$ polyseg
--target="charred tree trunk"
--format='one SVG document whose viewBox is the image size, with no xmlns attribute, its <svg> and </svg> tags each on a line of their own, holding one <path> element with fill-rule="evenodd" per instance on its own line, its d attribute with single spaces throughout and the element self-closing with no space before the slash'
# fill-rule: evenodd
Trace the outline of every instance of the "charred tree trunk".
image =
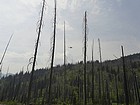
<svg viewBox="0 0 140 105">
<path fill-rule="evenodd" d="M 94 104 L 94 58 L 93 54 L 94 46 L 94 41 L 93 39 L 92 50 L 92 104 Z"/>
<path fill-rule="evenodd" d="M 124 87 L 125 97 L 125 101 L 126 105 L 129 105 L 129 100 L 128 91 L 127 78 L 126 70 L 125 65 L 124 53 L 123 46 L 121 46 L 122 51 L 122 55 L 123 65 L 123 71 L 124 75 L 123 73 L 124 83 Z"/>
<path fill-rule="evenodd" d="M 0 64 L 1 65 L 5 56 L 6 53 L 11 40 L 13 36 L 12 34 L 11 36 L 5 49 L 3 55 L 1 59 Z"/>
<path fill-rule="evenodd" d="M 104 80 L 103 73 L 102 60 L 102 54 L 101 50 L 100 39 L 98 39 L 99 46 L 100 60 L 100 69 L 99 73 L 100 77 L 99 80 L 100 78 L 100 84 L 102 81 L 102 85 L 100 85 L 99 89 L 100 87 L 99 91 L 100 89 L 100 92 L 102 88 L 102 93 L 101 91 L 99 96 L 100 96 L 100 100 L 104 101 L 106 100 L 104 100 L 105 98 L 104 94 L 105 96 L 104 91 Z M 104 105 L 104 102 L 103 103 Z"/>
<path fill-rule="evenodd" d="M 66 76 L 66 44 L 65 31 L 65 21 L 64 24 L 64 102 L 65 102 L 67 97 L 66 94 L 66 79 L 67 81 Z"/>
<path fill-rule="evenodd" d="M 32 68 L 30 79 L 28 91 L 27 104 L 28 105 L 29 105 L 30 101 L 31 93 L 32 84 L 33 80 L 33 76 L 36 62 L 36 58 L 37 54 L 39 41 L 41 33 L 42 25 L 44 12 L 45 4 L 45 0 L 43 0 L 43 4 L 41 13 L 41 17 L 39 25 L 38 34 L 37 40 L 35 48 L 34 57 Z"/>
<path fill-rule="evenodd" d="M 51 94 L 52 82 L 52 77 L 53 73 L 52 75 L 53 71 L 54 57 L 55 50 L 55 46 L 56 34 L 56 0 L 54 0 L 55 4 L 55 8 L 54 21 L 54 30 L 53 41 L 52 52 L 51 65 L 50 75 L 49 88 L 49 92 L 48 101 L 48 105 L 51 105 L 51 96 L 52 92 Z"/>
<path fill-rule="evenodd" d="M 0 62 L 0 66 L 2 66 L 2 63 L 6 53 L 9 45 L 13 36 L 12 34 L 11 36 L 5 49 Z M 2 67 L 0 67 L 0 79 L 1 77 Z"/>
<path fill-rule="evenodd" d="M 86 86 L 87 85 L 86 82 L 87 81 L 86 78 L 86 66 L 87 68 L 86 60 L 87 46 L 87 12 L 85 12 L 85 31 L 84 44 L 84 105 L 87 105 L 87 95 L 86 97 L 87 93 Z"/>
</svg>

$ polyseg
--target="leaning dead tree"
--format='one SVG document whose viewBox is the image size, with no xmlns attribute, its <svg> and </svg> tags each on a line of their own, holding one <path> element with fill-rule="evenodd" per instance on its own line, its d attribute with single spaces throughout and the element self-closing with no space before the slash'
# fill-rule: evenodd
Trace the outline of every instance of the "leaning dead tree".
<svg viewBox="0 0 140 105">
<path fill-rule="evenodd" d="M 12 34 L 8 42 L 3 54 L 0 62 L 0 66 L 2 66 L 2 63 L 6 54 L 7 50 L 13 36 Z M 0 72 L 1 74 L 1 68 L 3 67 L 0 67 Z M 1 76 L 2 75 L 0 75 L 0 76 Z"/>
<path fill-rule="evenodd" d="M 27 105 L 29 105 L 30 101 L 31 93 L 32 84 L 33 80 L 33 76 L 35 68 L 36 60 L 38 49 L 39 41 L 41 33 L 43 21 L 44 12 L 45 6 L 45 0 L 43 0 L 43 3 L 41 13 L 40 22 L 39 20 L 38 34 L 37 40 L 35 48 L 33 62 L 32 69 L 30 78 L 28 92 L 27 101 Z"/>
<path fill-rule="evenodd" d="M 86 75 L 86 70 L 87 66 L 86 61 L 87 47 L 87 12 L 85 12 L 85 17 L 84 22 L 85 20 L 84 31 L 84 35 L 85 33 L 84 40 L 84 105 L 87 105 L 87 96 L 86 95 L 87 93 L 86 88 L 87 90 L 86 86 L 87 82 L 86 84 L 87 79 L 85 78 L 87 78 Z"/>
<path fill-rule="evenodd" d="M 54 7 L 55 12 L 54 17 L 54 32 L 53 37 L 53 41 L 52 45 L 53 43 L 52 48 L 52 53 L 51 57 L 52 55 L 51 60 L 51 66 L 50 75 L 49 88 L 49 92 L 48 101 L 48 105 L 51 105 L 51 92 L 52 88 L 51 90 L 52 84 L 52 77 L 53 73 L 52 75 L 53 71 L 54 57 L 55 52 L 55 48 L 56 34 L 56 8 L 57 10 L 56 5 L 56 0 L 54 0 L 55 4 L 55 9 Z"/>
<path fill-rule="evenodd" d="M 12 34 L 11 36 L 5 49 L 3 55 L 1 59 L 0 64 L 1 65 L 5 56 L 6 53 L 11 40 L 13 36 Z"/>
</svg>

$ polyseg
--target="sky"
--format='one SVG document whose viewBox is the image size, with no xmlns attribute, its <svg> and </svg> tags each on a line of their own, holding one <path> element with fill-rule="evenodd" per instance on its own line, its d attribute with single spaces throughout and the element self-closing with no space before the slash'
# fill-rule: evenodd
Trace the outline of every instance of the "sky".
<svg viewBox="0 0 140 105">
<path fill-rule="evenodd" d="M 84 12 L 87 11 L 88 40 L 87 43 L 87 60 L 91 60 L 91 49 L 93 38 L 94 40 L 94 59 L 98 61 L 99 57 L 98 39 L 99 37 L 101 42 L 102 56 L 102 60 L 108 60 L 115 59 L 114 55 L 119 58 L 121 55 L 121 45 L 125 46 L 124 47 L 125 55 L 133 54 L 139 52 L 140 46 L 140 33 L 139 29 L 140 25 L 140 0 L 79 0 L 57 0 L 57 25 L 56 42 L 55 57 L 54 66 L 59 64 L 63 64 L 63 26 L 65 20 L 66 26 L 66 47 L 67 63 L 74 63 L 83 60 L 83 50 L 84 42 L 83 44 L 84 34 Z M 12 73 L 16 73 L 22 70 L 27 71 L 27 66 L 31 57 L 33 57 L 37 35 L 36 31 L 40 17 L 42 2 L 42 0 L 0 0 L 0 43 L 1 41 L 0 50 L 0 58 L 2 55 L 10 37 L 12 34 L 14 35 L 12 39 L 3 62 L 3 66 L 2 71 L 4 73 L 8 72 Z M 51 40 L 53 33 L 54 4 L 54 0 L 46 0 L 45 10 L 44 15 L 43 22 L 43 26 L 41 34 L 38 52 L 37 57 L 36 69 L 41 68 L 50 67 L 51 55 L 50 51 L 51 45 Z M 29 67 L 29 71 L 31 71 L 32 64 Z"/>
</svg>

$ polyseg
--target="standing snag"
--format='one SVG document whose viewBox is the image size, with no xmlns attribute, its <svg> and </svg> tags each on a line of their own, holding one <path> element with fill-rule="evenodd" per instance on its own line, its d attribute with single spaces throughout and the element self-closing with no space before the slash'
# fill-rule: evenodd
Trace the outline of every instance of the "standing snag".
<svg viewBox="0 0 140 105">
<path fill-rule="evenodd" d="M 10 43 L 13 36 L 12 34 L 8 42 L 3 54 L 1 59 L 0 62 L 0 67 L 1 65 L 0 70 L 0 79 L 1 77 L 2 67 L 2 63 L 6 53 Z"/>
<path fill-rule="evenodd" d="M 67 81 L 66 76 L 66 44 L 65 31 L 65 21 L 64 24 L 64 103 L 66 100 L 66 79 Z"/>
<path fill-rule="evenodd" d="M 87 105 L 87 95 L 86 97 L 87 91 L 86 93 L 87 89 L 86 91 L 86 84 L 87 86 L 86 81 L 87 81 L 86 76 L 86 67 L 87 67 L 86 63 L 86 59 L 87 47 L 87 12 L 85 12 L 85 28 L 84 33 L 85 31 L 84 42 L 84 105 Z"/>
<path fill-rule="evenodd" d="M 94 72 L 95 74 L 94 69 L 94 54 L 93 56 L 94 52 L 93 54 L 94 50 L 94 41 L 93 39 L 92 48 L 92 104 L 94 104 L 94 86 L 95 88 L 94 83 Z"/>
<path fill-rule="evenodd" d="M 38 35 L 36 44 L 35 49 L 33 62 L 31 74 L 29 84 L 28 92 L 27 101 L 27 105 L 29 105 L 30 101 L 31 93 L 32 84 L 33 80 L 33 76 L 35 67 L 36 59 L 38 48 L 39 41 L 41 33 L 42 26 L 43 20 L 44 11 L 45 5 L 45 0 L 43 0 L 43 4 L 41 14 L 40 21 L 39 22 Z"/>
<path fill-rule="evenodd" d="M 54 29 L 53 42 L 52 49 L 52 53 L 51 57 L 52 55 L 51 62 L 51 66 L 50 75 L 49 88 L 49 93 L 48 100 L 48 104 L 51 105 L 51 94 L 52 80 L 53 67 L 54 61 L 55 48 L 56 34 L 56 0 L 54 0 L 55 4 L 55 8 L 54 21 Z"/>
<path fill-rule="evenodd" d="M 122 51 L 122 55 L 123 65 L 123 73 L 124 83 L 124 87 L 125 97 L 125 101 L 126 105 L 129 105 L 129 101 L 128 90 L 127 81 L 127 77 L 125 65 L 124 53 L 123 46 L 121 46 Z"/>
</svg>

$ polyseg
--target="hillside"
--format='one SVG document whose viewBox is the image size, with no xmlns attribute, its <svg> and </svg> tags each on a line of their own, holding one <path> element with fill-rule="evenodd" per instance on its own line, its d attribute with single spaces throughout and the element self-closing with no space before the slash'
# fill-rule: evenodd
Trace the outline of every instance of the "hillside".
<svg viewBox="0 0 140 105">
<path fill-rule="evenodd" d="M 90 61 L 87 62 L 87 93 L 86 95 L 88 100 L 88 105 L 92 105 L 93 100 L 95 105 L 99 105 L 100 103 L 103 105 L 110 105 L 112 104 L 117 105 L 117 103 L 121 104 L 125 104 L 124 99 L 125 98 L 124 93 L 124 83 L 122 65 L 122 58 L 118 58 L 120 59 L 110 60 L 106 61 L 101 64 L 98 60 L 94 61 L 94 71 L 92 75 L 92 62 Z M 70 105 L 82 105 L 83 103 L 83 63 L 82 61 L 75 64 L 67 64 L 66 67 L 66 77 L 64 81 L 64 66 L 62 65 L 58 65 L 54 68 L 53 72 L 52 87 L 52 101 L 53 105 L 63 105 L 61 104 Z M 26 102 L 30 76 L 30 73 L 21 71 L 21 72 L 16 74 L 1 78 L 0 83 L 0 101 L 3 102 L 8 101 L 12 101 L 24 104 Z M 125 57 L 126 70 L 127 78 L 127 82 L 129 98 L 129 102 L 133 105 L 139 105 L 140 101 L 139 91 L 140 91 L 140 53 L 135 54 L 131 55 Z M 33 105 L 45 105 L 48 101 L 48 93 L 49 81 L 50 69 L 43 68 L 36 70 L 34 73 L 33 83 L 31 95 L 31 103 L 33 103 Z M 64 83 L 65 80 L 65 85 Z"/>
</svg>

